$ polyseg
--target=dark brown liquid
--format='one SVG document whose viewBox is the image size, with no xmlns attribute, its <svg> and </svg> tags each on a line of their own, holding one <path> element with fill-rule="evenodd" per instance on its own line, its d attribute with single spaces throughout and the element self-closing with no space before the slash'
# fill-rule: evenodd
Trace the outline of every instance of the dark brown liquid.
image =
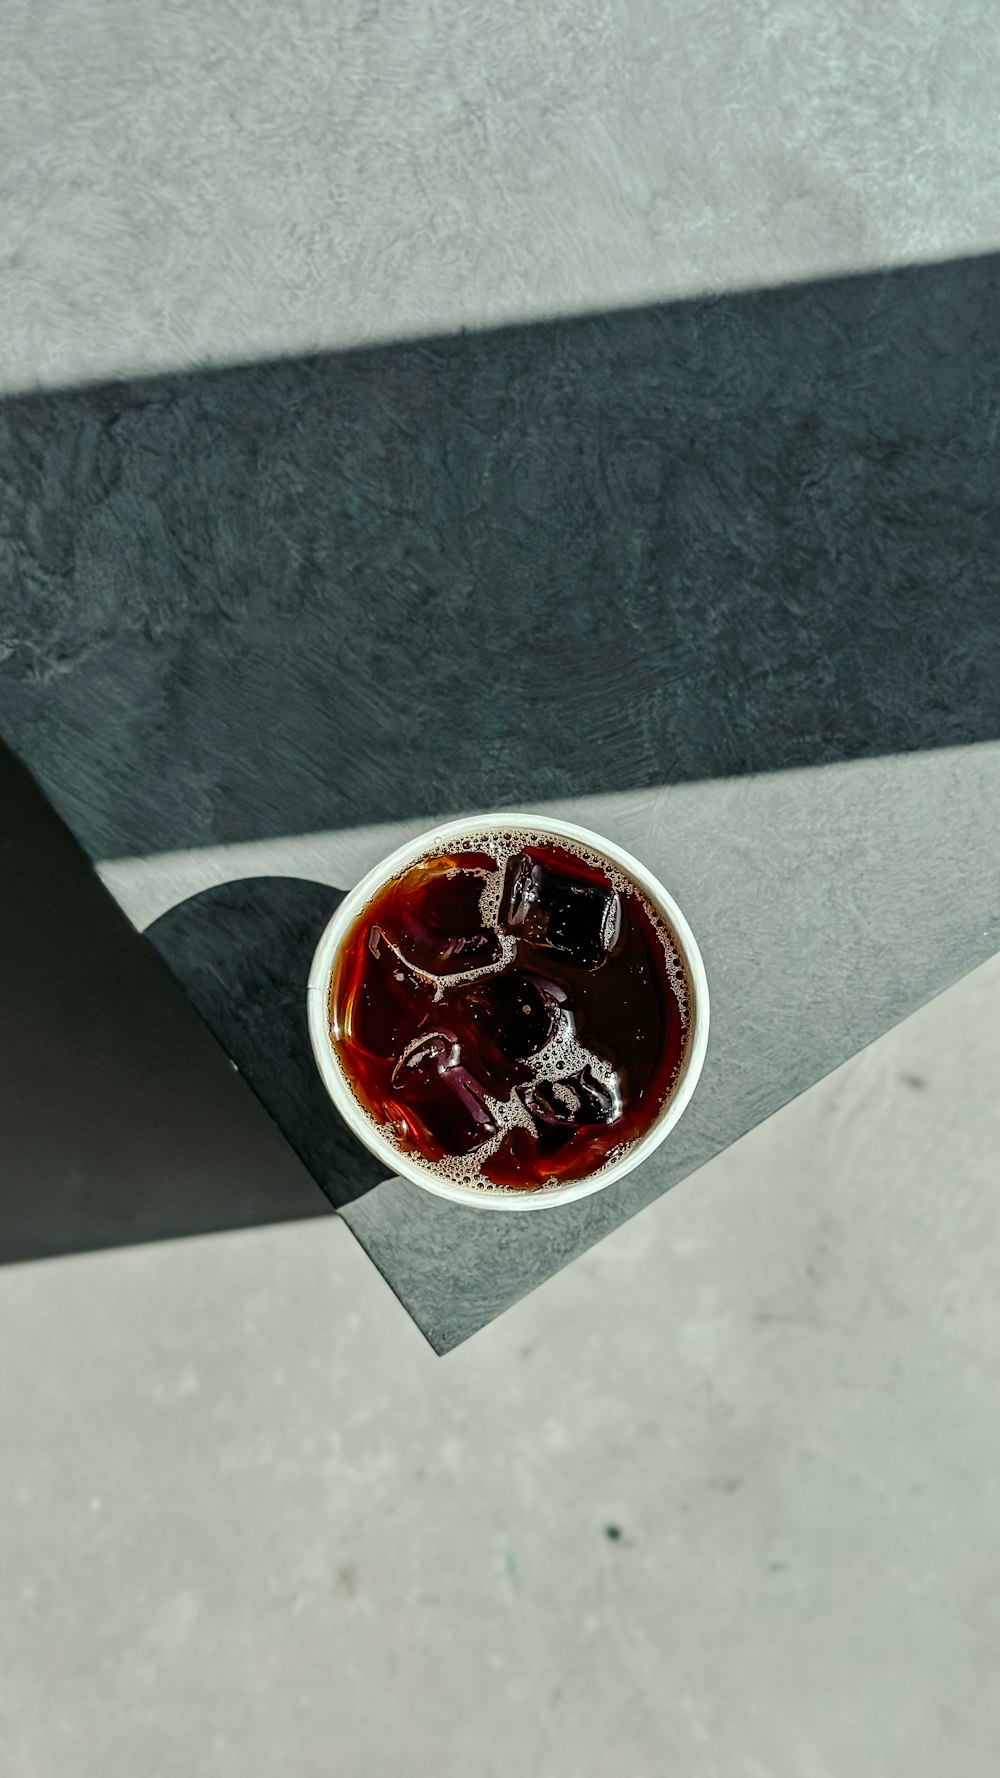
<svg viewBox="0 0 1000 1778">
<path fill-rule="evenodd" d="M 650 1127 L 672 1086 L 686 1043 L 686 1011 L 676 990 L 682 973 L 668 965 L 665 937 L 642 894 L 599 864 L 557 844 L 529 843 L 511 856 L 459 850 L 424 858 L 386 886 L 365 908 L 337 954 L 330 991 L 330 1035 L 358 1101 L 401 1151 L 422 1157 L 447 1176 L 527 1191 L 591 1174 Z"/>
</svg>

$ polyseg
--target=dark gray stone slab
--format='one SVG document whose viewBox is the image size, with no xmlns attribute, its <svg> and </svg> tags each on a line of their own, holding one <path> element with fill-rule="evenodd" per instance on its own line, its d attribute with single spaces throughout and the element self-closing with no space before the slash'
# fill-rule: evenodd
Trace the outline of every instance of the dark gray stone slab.
<svg viewBox="0 0 1000 1778">
<path fill-rule="evenodd" d="M 438 1351 L 456 1345 L 562 1266 L 1000 947 L 1000 743 L 983 746 L 597 799 L 559 807 L 630 848 L 657 871 L 689 914 L 704 955 L 712 993 L 712 1030 L 704 1073 L 690 1106 L 662 1147 L 635 1173 L 582 1202 L 518 1217 L 446 1206 L 404 1180 L 386 1182 L 343 1209 L 346 1220 Z"/>
<path fill-rule="evenodd" d="M 992 738 L 1000 733 L 997 422 L 1000 381 L 1000 261 L 995 257 L 351 353 L 12 399 L 0 405 L 0 724 L 93 857 L 107 857 L 801 765 Z"/>
<path fill-rule="evenodd" d="M 248 995 L 243 1026 L 254 1082 L 429 1338 L 442 1351 L 997 947 L 997 737 L 1000 733 L 999 261 L 995 258 L 329 357 L 22 398 L 2 404 L 0 721 L 95 859 L 388 824 L 494 804 L 551 801 L 642 855 L 677 894 L 705 947 L 716 1013 L 704 1083 L 675 1135 L 649 1167 L 584 1204 L 517 1220 L 457 1211 L 392 1180 L 357 1195 L 310 1113 L 302 1127 L 291 1044 L 267 1071 L 266 1026 Z M 203 931 L 183 967 L 209 988 Z M 183 911 L 160 930 L 179 973 Z M 233 895 L 225 903 L 230 946 L 242 931 Z M 270 928 L 245 931 L 251 965 Z"/>
<path fill-rule="evenodd" d="M 580 1203 L 516 1218 L 442 1204 L 403 1180 L 388 1180 L 340 1125 L 314 1075 L 305 1029 L 304 988 L 315 938 L 338 893 L 319 884 L 270 876 L 209 886 L 154 922 L 149 932 L 207 1020 L 433 1345 L 442 1352 L 461 1341 L 579 1253 L 995 950 L 1000 939 L 1000 742 L 809 770 L 577 800 L 554 810 L 590 825 L 641 855 L 668 883 L 695 921 L 712 982 L 713 1022 L 708 1063 L 693 1103 L 662 1149 L 633 1176 Z M 260 848 L 274 868 L 301 869 L 304 861 L 348 881 L 407 835 L 384 827 L 364 836 L 307 836 Z M 126 869 L 113 873 L 127 895 L 161 888 L 151 859 L 134 880 Z M 185 875 L 199 862 L 209 874 L 226 867 L 224 849 L 185 857 Z M 252 847 L 228 852 L 232 868 L 250 868 Z M 162 861 L 166 884 L 179 859 Z"/>
</svg>

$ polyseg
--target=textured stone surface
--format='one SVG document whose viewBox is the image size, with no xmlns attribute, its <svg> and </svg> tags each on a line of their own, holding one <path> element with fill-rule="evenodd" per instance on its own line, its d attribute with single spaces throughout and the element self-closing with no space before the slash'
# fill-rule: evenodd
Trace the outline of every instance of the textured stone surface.
<svg viewBox="0 0 1000 1778">
<path fill-rule="evenodd" d="M 712 983 L 713 1023 L 708 1062 L 693 1103 L 664 1146 L 633 1175 L 589 1200 L 529 1217 L 499 1217 L 440 1203 L 404 1181 L 376 1181 L 360 1150 L 345 1154 L 316 1083 L 289 1070 L 284 1015 L 275 1025 L 271 1068 L 259 1037 L 274 962 L 258 955 L 255 982 L 239 980 L 260 939 L 259 910 L 279 913 L 280 870 L 346 886 L 413 832 L 412 827 L 301 837 L 107 866 L 103 875 L 137 921 L 148 917 L 162 894 L 194 897 L 155 922 L 150 932 L 231 1054 L 235 1056 L 383 1274 L 439 1351 L 455 1345 L 725 1146 L 996 949 L 1000 931 L 1000 744 L 992 744 L 788 773 L 575 800 L 553 810 L 593 827 L 634 851 L 658 872 L 693 920 Z M 278 990 L 300 1023 L 309 946 L 299 958 L 297 988 L 287 970 Z M 271 920 L 272 951 L 291 960 L 297 940 L 280 921 Z M 284 885 L 293 909 L 317 891 L 299 881 Z M 249 944 L 229 921 L 240 907 L 247 908 Z"/>
<path fill-rule="evenodd" d="M 994 247 L 993 41 L 974 5 L 949 15 L 845 5 L 820 23 L 791 5 L 559 8 L 531 21 L 442 4 L 425 16 L 303 6 L 239 32 L 213 1 L 140 20 L 113 0 L 8 14 L 0 27 L 17 104 L 7 109 L 4 385 L 179 366 L 165 378 L 7 400 L 0 411 L 0 722 L 95 858 L 137 854 L 129 894 L 163 915 L 178 866 L 142 853 L 271 841 L 269 869 L 346 887 L 351 876 L 299 867 L 311 829 L 354 833 L 330 857 L 378 853 L 391 826 L 487 803 L 565 798 L 660 866 L 709 944 L 720 1010 L 704 1127 L 686 1119 L 662 1168 L 532 1237 L 441 1222 L 438 1207 L 384 1184 L 354 1205 L 355 1227 L 439 1345 L 448 1343 L 982 956 L 995 941 L 994 754 L 917 754 L 1000 736 L 1000 616 L 996 563 L 1000 273 L 993 257 L 705 301 L 657 303 L 667 294 Z M 648 306 L 581 319 L 208 373 L 202 361 L 624 303 Z M 748 776 L 845 759 L 871 761 L 847 779 Z M 845 998 L 831 960 L 833 941 L 863 964 L 863 992 Z"/>
<path fill-rule="evenodd" d="M 996 1505 L 1000 1297 L 997 1293 L 1000 959 L 925 1009 L 607 1240 L 460 1350 L 438 1364 L 336 1219 L 9 1270 L 0 1277 L 0 1758 L 5 1778 L 331 1778 L 665 1778 L 991 1778 L 999 1736 L 1000 1551 Z"/>
<path fill-rule="evenodd" d="M 94 857 L 106 857 L 770 769 L 1000 736 L 1000 620 L 996 544 L 1000 528 L 1000 261 L 983 260 L 349 355 L 7 401 L 1 409 L 0 723 Z"/>
<path fill-rule="evenodd" d="M 997 248 L 999 38 L 991 0 L 842 0 L 821 9 L 800 0 L 550 0 L 543 6 L 307 0 L 185 0 L 138 8 L 132 0 L 7 0 L 0 16 L 0 55 L 9 99 L 0 116 L 0 313 L 0 387 L 307 350 L 593 308 Z"/>
<path fill-rule="evenodd" d="M 1000 261 L 981 260 L 348 355 L 7 400 L 0 411 L 4 457 L 2 722 L 93 856 L 235 842 L 441 815 L 477 805 L 572 797 L 571 814 L 620 838 L 661 873 L 706 941 L 719 1015 L 712 1059 L 696 1104 L 662 1157 L 613 1192 L 514 1231 L 384 1183 L 349 1210 L 351 1225 L 437 1346 L 450 1345 L 995 948 L 999 872 L 994 745 L 939 752 L 945 743 L 992 743 L 1000 731 L 997 426 L 1000 409 Z M 250 1069 L 299 1151 L 324 1149 L 325 1134 L 293 1126 L 278 1043 L 274 1082 Z M 842 956 L 858 963 L 858 990 L 845 990 Z M 827 765 L 803 778 L 782 768 Z"/>
<path fill-rule="evenodd" d="M 438 1365 L 337 1219 L 7 1270 L 0 1277 L 0 1765 L 6 1778 L 330 1778 L 425 1772 L 476 1778 L 985 1778 L 997 1764 L 997 1531 L 997 975 L 989 965 L 743 1141 Z M 990 4 L 779 0 L 577 0 L 544 8 L 201 0 L 138 9 L 130 0 L 9 0 L 0 13 L 0 383 L 35 385 L 554 312 L 998 246 L 997 32 Z M 129 976 L 96 944 L 81 984 L 116 1020 L 87 1024 L 88 1054 L 58 1026 L 59 974 L 33 972 L 31 1039 L 75 1090 L 23 1122 L 21 1215 L 64 1210 L 62 1235 L 160 1233 L 279 1212 L 281 1186 L 304 1211 L 311 1191 L 176 998 L 149 1075 Z M 917 869 L 945 806 L 954 872 L 895 934 L 883 979 L 910 994 L 944 917 L 944 969 L 981 942 L 954 939 L 968 845 L 989 846 L 995 793 L 984 773 L 933 755 L 944 792 L 902 801 Z M 936 406 L 961 382 L 979 434 L 945 414 L 921 503 L 964 536 L 963 463 L 990 462 L 993 384 L 971 359 L 947 369 L 952 324 L 937 332 Z M 127 861 L 115 882 L 142 924 L 228 866 L 319 876 L 309 836 L 226 855 Z M 157 481 L 131 465 L 140 500 L 94 579 L 113 606 L 116 562 L 131 563 L 121 628 L 158 571 Z M 51 543 L 28 657 L 54 688 L 78 580 L 61 565 L 60 503 L 34 521 Z M 714 807 L 723 861 L 766 911 L 775 877 L 747 876 L 767 841 Z M 41 962 L 52 903 L 19 883 L 19 925 L 4 925 L 5 982 L 30 931 Z M 856 856 L 901 852 L 891 760 Z M 810 902 L 803 867 L 787 908 L 819 952 L 827 901 Z M 853 903 L 871 968 L 881 916 L 862 877 L 840 902 Z M 364 810 L 337 840 L 337 863 L 384 849 Z M 948 620 L 926 656 L 952 650 L 956 558 L 934 558 Z M 907 345 L 902 392 L 917 401 L 928 359 L 923 322 Z M 711 827 L 683 891 L 695 919 L 715 854 Z M 80 767 L 78 804 L 114 827 L 99 772 Z M 839 548 L 861 561 L 859 503 L 838 502 Z M 809 834 L 810 775 L 784 780 L 786 834 L 798 795 Z M 89 753 L 93 714 L 82 699 L 65 750 Z M 932 729 L 946 738 L 957 682 L 947 671 Z M 959 679 L 982 710 L 972 647 Z M 58 448 L 34 467 L 65 489 Z M 886 435 L 890 461 L 910 452 L 904 427 Z M 903 535 L 919 508 L 893 491 Z"/>
<path fill-rule="evenodd" d="M 504 1217 L 445 1205 L 404 1180 L 384 1182 L 341 1212 L 437 1349 L 446 1351 L 860 1048 L 1000 946 L 1000 744 L 977 749 L 707 785 L 584 802 L 562 809 L 635 851 L 659 874 L 691 917 L 705 958 L 712 994 L 712 1034 L 702 1080 L 680 1124 L 657 1152 L 633 1174 L 582 1202 L 532 1216 Z"/>
</svg>

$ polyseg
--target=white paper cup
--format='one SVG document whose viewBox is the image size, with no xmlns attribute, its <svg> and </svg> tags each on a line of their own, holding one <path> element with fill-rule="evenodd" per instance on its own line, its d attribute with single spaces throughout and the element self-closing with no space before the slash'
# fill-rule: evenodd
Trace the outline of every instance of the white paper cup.
<svg viewBox="0 0 1000 1778">
<path fill-rule="evenodd" d="M 673 1129 L 691 1098 L 703 1066 L 709 1030 L 709 993 L 702 957 L 684 914 L 662 884 L 635 857 L 593 831 L 562 820 L 519 813 L 489 813 L 439 824 L 397 850 L 365 876 L 340 904 L 321 936 L 314 957 L 307 990 L 309 1032 L 316 1063 L 332 1101 L 353 1133 L 389 1170 L 454 1203 L 481 1209 L 521 1212 L 568 1203 L 609 1186 L 646 1160 Z M 333 961 L 356 919 L 386 884 L 425 854 L 446 850 L 455 839 L 480 834 L 513 831 L 527 833 L 543 844 L 550 839 L 577 842 L 629 876 L 667 923 L 682 955 L 690 986 L 690 1028 L 686 1050 L 672 1088 L 652 1126 L 618 1158 L 588 1176 L 526 1192 L 458 1184 L 441 1176 L 413 1155 L 402 1153 L 362 1110 L 347 1079 L 331 1039 L 329 1025 L 329 996 Z"/>
</svg>

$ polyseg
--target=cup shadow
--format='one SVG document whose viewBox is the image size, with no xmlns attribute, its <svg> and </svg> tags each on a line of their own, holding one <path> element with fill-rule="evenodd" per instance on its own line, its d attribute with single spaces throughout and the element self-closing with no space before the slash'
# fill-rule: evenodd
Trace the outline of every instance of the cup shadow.
<svg viewBox="0 0 1000 1778">
<path fill-rule="evenodd" d="M 206 1023 L 335 1208 L 354 1200 L 390 1174 L 352 1134 L 329 1099 L 313 1059 L 306 1018 L 306 987 L 316 943 L 345 892 L 313 882 L 283 877 L 241 879 L 208 889 L 169 910 L 145 933 Z"/>
</svg>

